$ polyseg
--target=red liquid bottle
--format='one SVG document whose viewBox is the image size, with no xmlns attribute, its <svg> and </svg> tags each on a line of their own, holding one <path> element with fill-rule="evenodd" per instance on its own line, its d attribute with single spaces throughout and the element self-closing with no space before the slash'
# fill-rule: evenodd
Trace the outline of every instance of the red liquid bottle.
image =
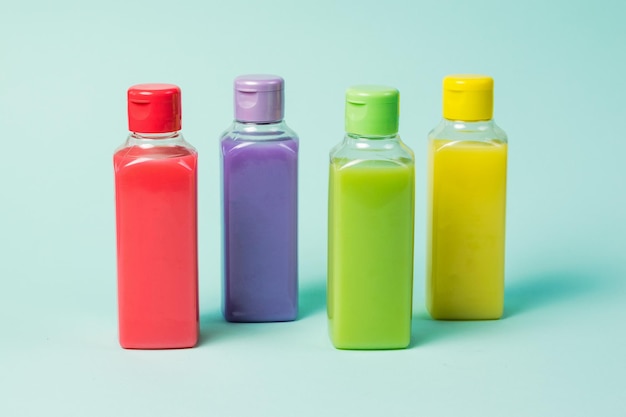
<svg viewBox="0 0 626 417">
<path fill-rule="evenodd" d="M 119 333 L 120 345 L 124 348 L 148 349 L 185 348 L 196 345 L 198 337 L 197 230 L 197 152 L 181 136 L 181 93 L 177 86 L 166 84 L 140 84 L 128 89 L 128 111 L 130 136 L 114 155 L 116 206 Z"/>
</svg>

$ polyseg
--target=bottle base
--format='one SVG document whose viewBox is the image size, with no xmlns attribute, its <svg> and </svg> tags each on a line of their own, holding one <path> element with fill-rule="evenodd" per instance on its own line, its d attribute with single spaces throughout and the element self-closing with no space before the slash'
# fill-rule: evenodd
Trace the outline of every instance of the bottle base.
<svg viewBox="0 0 626 417">
<path fill-rule="evenodd" d="M 492 317 L 486 316 L 435 316 L 431 315 L 431 319 L 439 321 L 493 321 L 501 319 L 501 316 L 496 316 Z"/>
<path fill-rule="evenodd" d="M 193 348 L 197 345 L 196 344 L 187 344 L 178 346 L 166 345 L 158 345 L 154 346 L 150 345 L 124 345 L 120 344 L 121 347 L 126 350 L 170 350 L 185 349 L 189 349 Z"/>
<path fill-rule="evenodd" d="M 180 349 L 184 349 L 193 348 L 197 345 L 199 337 L 199 332 L 195 332 L 194 334 L 181 337 L 154 337 L 148 338 L 144 337 L 140 338 L 136 338 L 125 336 L 121 336 L 119 339 L 119 344 L 123 349 L 134 350 L 157 350 Z"/>
<path fill-rule="evenodd" d="M 387 350 L 402 350 L 408 348 L 409 344 L 398 346 L 371 346 L 349 345 L 344 345 L 346 346 L 341 345 L 333 344 L 336 349 L 341 350 L 360 350 L 364 351 Z"/>
<path fill-rule="evenodd" d="M 409 346 L 410 342 L 404 343 L 399 343 L 381 344 L 373 343 L 375 344 L 357 343 L 337 343 L 333 341 L 333 345 L 336 349 L 341 350 L 400 350 L 405 349 Z"/>
<path fill-rule="evenodd" d="M 120 345 L 123 349 L 130 350 L 163 350 L 186 349 L 193 348 L 197 345 L 197 340 L 191 342 L 169 343 L 125 343 L 120 341 Z"/>
<path fill-rule="evenodd" d="M 236 323 L 260 323 L 283 322 L 289 322 L 297 320 L 297 312 L 290 313 L 286 314 L 249 314 L 233 312 L 223 312 L 223 317 L 227 322 Z"/>
<path fill-rule="evenodd" d="M 360 338 L 359 339 L 333 336 L 331 332 L 330 338 L 333 345 L 336 349 L 343 350 L 397 350 L 406 349 L 410 344 L 411 338 L 410 333 L 407 335 L 374 339 Z"/>
<path fill-rule="evenodd" d="M 474 312 L 470 311 L 442 311 L 435 309 L 428 309 L 430 315 L 433 320 L 446 321 L 481 321 L 498 320 L 502 318 L 503 314 L 503 310 Z"/>
</svg>

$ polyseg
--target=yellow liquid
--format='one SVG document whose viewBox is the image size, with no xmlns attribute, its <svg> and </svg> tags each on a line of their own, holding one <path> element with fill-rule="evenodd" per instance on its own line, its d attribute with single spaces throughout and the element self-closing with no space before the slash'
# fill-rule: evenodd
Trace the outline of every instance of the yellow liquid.
<svg viewBox="0 0 626 417">
<path fill-rule="evenodd" d="M 394 349 L 406 347 L 410 342 L 412 302 L 414 206 L 414 164 L 404 166 L 385 161 L 362 161 L 350 166 L 333 161 L 330 168 L 329 223 L 328 310 L 331 338 L 335 347 L 345 349 Z"/>
<path fill-rule="evenodd" d="M 479 319 L 497 319 L 502 316 L 504 300 L 504 259 L 507 144 L 498 142 L 454 141 L 437 139 L 431 140 L 429 152 L 429 214 L 427 254 L 427 308 L 434 319 L 462 320 Z"/>
</svg>

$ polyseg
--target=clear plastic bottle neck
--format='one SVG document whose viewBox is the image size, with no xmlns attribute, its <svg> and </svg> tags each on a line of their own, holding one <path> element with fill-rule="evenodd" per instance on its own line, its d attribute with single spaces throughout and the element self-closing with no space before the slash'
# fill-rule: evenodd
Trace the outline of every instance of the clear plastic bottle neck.
<svg viewBox="0 0 626 417">
<path fill-rule="evenodd" d="M 279 130 L 284 124 L 284 120 L 277 121 L 273 122 L 247 122 L 235 120 L 233 122 L 233 127 L 237 130 L 246 132 L 251 131 L 268 131 Z"/>
<path fill-rule="evenodd" d="M 347 131 L 346 136 L 347 139 L 356 140 L 379 141 L 398 140 L 398 136 L 397 132 L 389 135 L 365 135 L 348 132 Z"/>
<path fill-rule="evenodd" d="M 495 125 L 494 119 L 475 121 L 452 120 L 443 118 L 442 123 L 448 127 L 462 131 L 466 130 L 469 131 L 487 131 L 493 129 Z"/>
<path fill-rule="evenodd" d="M 138 140 L 165 140 L 175 138 L 181 135 L 178 130 L 173 132 L 148 133 L 135 132 L 131 132 L 131 137 Z"/>
<path fill-rule="evenodd" d="M 150 133 L 136 132 L 131 132 L 127 139 L 126 146 L 155 147 L 178 146 L 182 146 L 189 147 L 189 144 L 186 143 L 180 131 L 175 131 L 173 132 Z"/>
</svg>

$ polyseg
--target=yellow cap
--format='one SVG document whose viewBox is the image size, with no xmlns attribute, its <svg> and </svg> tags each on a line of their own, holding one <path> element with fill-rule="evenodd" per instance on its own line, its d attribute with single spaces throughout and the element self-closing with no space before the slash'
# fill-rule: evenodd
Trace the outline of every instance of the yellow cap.
<svg viewBox="0 0 626 417">
<path fill-rule="evenodd" d="M 493 80 L 490 76 L 467 74 L 445 76 L 443 83 L 443 118 L 451 120 L 471 121 L 488 120 L 492 119 L 493 111 Z"/>
</svg>

